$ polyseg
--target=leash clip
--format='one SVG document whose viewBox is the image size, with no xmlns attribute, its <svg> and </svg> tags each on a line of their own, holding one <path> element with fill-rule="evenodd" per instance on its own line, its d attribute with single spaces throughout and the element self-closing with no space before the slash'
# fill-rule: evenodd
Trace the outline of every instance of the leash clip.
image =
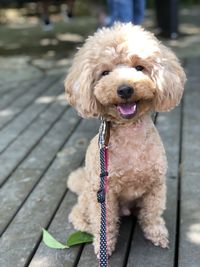
<svg viewBox="0 0 200 267">
<path fill-rule="evenodd" d="M 103 203 L 105 202 L 105 198 L 106 192 L 105 194 L 105 189 L 99 189 L 97 193 L 97 199 L 98 203 L 102 204 Z"/>
<path fill-rule="evenodd" d="M 99 135 L 98 144 L 100 149 L 101 149 L 108 145 L 110 134 L 110 123 L 105 120 L 102 118 L 101 117 L 101 122 L 99 130 Z"/>
</svg>

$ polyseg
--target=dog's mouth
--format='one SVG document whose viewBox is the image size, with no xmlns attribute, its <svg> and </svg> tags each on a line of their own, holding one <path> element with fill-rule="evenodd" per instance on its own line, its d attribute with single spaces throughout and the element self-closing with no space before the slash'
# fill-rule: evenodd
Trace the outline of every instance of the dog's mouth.
<svg viewBox="0 0 200 267">
<path fill-rule="evenodd" d="M 137 102 L 133 102 L 131 103 L 125 103 L 117 104 L 116 106 L 117 110 L 123 118 L 128 119 L 132 118 L 134 115 L 135 117 L 135 115 L 137 111 Z"/>
</svg>

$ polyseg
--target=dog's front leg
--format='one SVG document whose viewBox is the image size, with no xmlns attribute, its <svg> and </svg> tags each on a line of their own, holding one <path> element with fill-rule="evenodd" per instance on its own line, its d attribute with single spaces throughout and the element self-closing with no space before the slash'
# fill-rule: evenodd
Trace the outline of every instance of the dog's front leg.
<svg viewBox="0 0 200 267">
<path fill-rule="evenodd" d="M 143 231 L 146 238 L 151 241 L 154 245 L 164 247 L 162 248 L 167 248 L 169 243 L 168 238 L 168 232 L 166 228 L 164 219 L 162 217 L 163 212 L 165 208 L 166 196 L 166 187 L 164 183 L 160 183 L 162 184 L 156 185 L 154 186 L 153 190 L 143 196 L 139 203 L 140 210 L 138 218 L 139 219 L 139 223 Z"/>
<path fill-rule="evenodd" d="M 107 225 L 107 250 L 109 255 L 111 255 L 115 248 L 115 247 L 117 240 L 119 225 L 118 227 L 119 217 L 119 211 L 117 198 L 115 194 L 111 192 L 107 191 L 106 203 Z M 93 243 L 95 252 L 99 257 L 100 234 L 101 212 L 101 206 L 97 201 L 97 195 L 98 194 L 94 193 L 91 200 L 90 205 L 90 213 L 92 225 L 92 231 L 94 236 L 94 240 Z"/>
</svg>

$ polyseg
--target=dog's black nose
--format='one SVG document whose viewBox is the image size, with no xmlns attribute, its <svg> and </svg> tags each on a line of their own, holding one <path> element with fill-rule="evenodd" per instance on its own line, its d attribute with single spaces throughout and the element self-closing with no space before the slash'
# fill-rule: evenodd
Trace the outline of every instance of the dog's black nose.
<svg viewBox="0 0 200 267">
<path fill-rule="evenodd" d="M 123 99 L 127 99 L 131 97 L 134 91 L 133 87 L 126 85 L 122 85 L 118 87 L 117 92 L 118 96 L 119 96 Z"/>
</svg>

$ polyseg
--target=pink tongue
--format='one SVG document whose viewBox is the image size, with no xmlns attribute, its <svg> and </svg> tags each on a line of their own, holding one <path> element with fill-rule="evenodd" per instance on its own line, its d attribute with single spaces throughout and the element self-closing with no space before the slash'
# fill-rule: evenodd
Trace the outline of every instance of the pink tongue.
<svg viewBox="0 0 200 267">
<path fill-rule="evenodd" d="M 131 115 L 135 113 L 136 111 L 136 103 L 131 103 L 129 104 L 121 104 L 117 105 L 117 110 L 123 115 Z"/>
</svg>

